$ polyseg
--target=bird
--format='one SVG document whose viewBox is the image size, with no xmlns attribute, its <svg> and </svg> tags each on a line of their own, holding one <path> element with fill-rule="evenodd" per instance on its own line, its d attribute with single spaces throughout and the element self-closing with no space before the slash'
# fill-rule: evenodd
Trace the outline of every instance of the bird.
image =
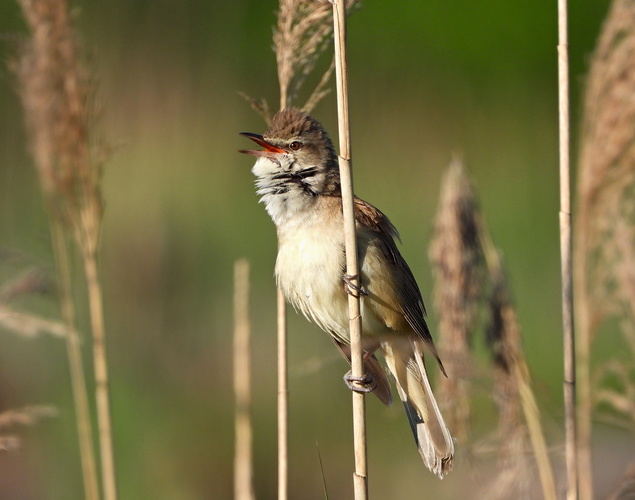
<svg viewBox="0 0 635 500">
<path fill-rule="evenodd" d="M 348 294 L 357 294 L 360 299 L 364 377 L 360 381 L 347 374 L 345 380 L 349 388 L 363 392 L 372 392 L 386 405 L 393 403 L 389 377 L 375 354 L 380 351 L 393 378 L 425 467 L 442 479 L 453 468 L 454 442 L 432 391 L 424 355 L 435 357 L 442 374 L 447 376 L 425 320 L 425 308 L 420 290 L 408 265 L 397 248 L 398 232 L 386 215 L 369 203 L 355 196 L 354 205 L 359 271 L 355 282 L 347 275 L 341 188 L 338 158 L 331 140 L 323 127 L 316 119 L 299 109 L 291 107 L 280 110 L 272 118 L 264 134 L 241 132 L 262 148 L 238 151 L 256 157 L 252 171 L 256 178 L 257 193 L 277 228 L 278 246 L 275 271 L 276 281 L 287 301 L 328 334 L 345 358 L 351 362 L 348 305 Z"/>
</svg>

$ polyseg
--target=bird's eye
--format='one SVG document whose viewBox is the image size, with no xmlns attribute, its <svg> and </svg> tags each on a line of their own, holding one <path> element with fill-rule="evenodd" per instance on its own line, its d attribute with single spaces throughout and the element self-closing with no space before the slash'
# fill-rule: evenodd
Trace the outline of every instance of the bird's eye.
<svg viewBox="0 0 635 500">
<path fill-rule="evenodd" d="M 289 144 L 289 148 L 294 151 L 301 149 L 302 145 L 303 144 L 299 141 L 294 141 Z"/>
</svg>

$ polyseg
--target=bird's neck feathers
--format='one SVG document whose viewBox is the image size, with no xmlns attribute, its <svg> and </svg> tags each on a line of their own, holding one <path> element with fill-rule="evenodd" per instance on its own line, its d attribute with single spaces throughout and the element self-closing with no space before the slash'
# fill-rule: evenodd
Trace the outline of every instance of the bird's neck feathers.
<svg viewBox="0 0 635 500">
<path fill-rule="evenodd" d="M 258 159 L 253 168 L 253 172 L 256 176 L 257 193 L 261 196 L 260 200 L 277 226 L 301 223 L 315 211 L 317 198 L 323 196 L 340 196 L 339 170 L 337 164 L 326 166 L 300 166 L 290 155 L 276 158 L 262 157 Z"/>
</svg>

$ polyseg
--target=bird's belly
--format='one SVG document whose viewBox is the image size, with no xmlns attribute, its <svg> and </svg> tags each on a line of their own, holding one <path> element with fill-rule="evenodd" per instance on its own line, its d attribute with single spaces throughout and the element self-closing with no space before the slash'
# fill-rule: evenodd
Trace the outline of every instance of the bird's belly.
<svg viewBox="0 0 635 500">
<path fill-rule="evenodd" d="M 347 298 L 342 279 L 345 257 L 341 232 L 316 231 L 314 227 L 304 230 L 298 230 L 292 235 L 281 238 L 276 265 L 276 276 L 278 284 L 288 301 L 308 318 L 316 323 L 319 327 L 343 340 L 348 338 Z"/>
<path fill-rule="evenodd" d="M 345 272 L 345 257 L 342 234 L 337 232 L 303 230 L 297 232 L 291 237 L 281 238 L 276 265 L 276 276 L 278 284 L 288 301 L 322 329 L 334 335 L 345 344 L 349 342 L 349 328 L 348 299 L 342 277 Z M 369 296 L 361 296 L 362 327 L 364 335 L 379 336 L 386 334 L 391 330 L 376 314 L 376 305 L 371 303 L 373 299 Z M 369 277 L 362 272 L 362 282 L 371 290 L 375 288 L 371 280 L 372 272 Z"/>
</svg>

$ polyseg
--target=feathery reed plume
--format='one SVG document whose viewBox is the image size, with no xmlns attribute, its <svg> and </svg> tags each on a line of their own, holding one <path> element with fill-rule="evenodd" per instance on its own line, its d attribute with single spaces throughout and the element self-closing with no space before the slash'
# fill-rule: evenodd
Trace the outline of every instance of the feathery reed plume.
<svg viewBox="0 0 635 500">
<path fill-rule="evenodd" d="M 6 410 L 0 413 L 0 451 L 12 451 L 20 447 L 20 438 L 12 434 L 6 434 L 6 431 L 16 426 L 32 426 L 43 418 L 48 418 L 57 416 L 57 411 L 54 407 L 45 405 L 37 405 L 33 406 L 27 406 L 22 408 Z"/>
<path fill-rule="evenodd" d="M 277 15 L 277 21 L 273 36 L 274 49 L 276 56 L 280 93 L 280 110 L 293 106 L 308 76 L 313 72 L 320 57 L 328 47 L 333 35 L 332 1 L 327 0 L 280 0 Z M 309 114 L 329 92 L 328 85 L 335 66 L 334 60 L 325 72 L 301 109 Z M 244 93 L 238 92 L 268 125 L 273 112 L 266 100 L 254 98 Z M 359 4 L 362 0 L 347 0 L 346 5 L 347 12 Z"/>
<path fill-rule="evenodd" d="M 234 499 L 239 500 L 251 500 L 255 498 L 252 481 L 252 432 L 250 416 L 251 394 L 250 328 L 249 313 L 249 262 L 243 258 L 234 262 L 234 365 L 235 421 L 234 492 Z"/>
<path fill-rule="evenodd" d="M 248 94 L 239 91 L 238 94 L 240 96 L 247 102 L 252 109 L 261 116 L 267 125 L 269 125 L 273 114 L 274 114 L 265 98 L 258 99 L 250 96 Z"/>
<path fill-rule="evenodd" d="M 632 324 L 635 318 L 635 206 L 635 150 L 632 146 L 635 139 L 635 130 L 632 125 L 635 121 L 635 4 L 628 0 L 614 0 L 605 21 L 591 62 L 589 75 L 586 84 L 578 181 L 578 212 L 575 243 L 576 271 L 576 308 L 578 363 L 578 413 L 580 492 L 580 500 L 590 500 L 593 496 L 591 452 L 591 426 L 592 396 L 590 359 L 591 347 L 595 333 L 606 316 L 617 316 Z"/>
<path fill-rule="evenodd" d="M 488 330 L 488 343 L 493 355 L 495 400 L 499 416 L 499 424 L 497 430 L 502 469 L 493 483 L 488 486 L 485 498 L 509 498 L 510 492 L 521 493 L 528 490 L 533 481 L 531 464 L 528 458 L 532 449 L 539 473 L 545 499 L 556 499 L 555 486 L 540 422 L 540 416 L 530 384 L 530 376 L 522 350 L 520 326 L 512 303 L 499 252 L 493 245 L 478 203 L 476 191 L 461 162 L 456 158 L 451 164 L 444 178 L 435 229 L 435 236 L 430 251 L 435 277 L 435 304 L 439 317 L 440 347 L 450 380 L 440 380 L 439 385 L 444 395 L 441 400 L 452 401 L 446 413 L 457 427 L 454 431 L 461 439 L 468 440 L 470 426 L 469 379 L 472 375 L 471 337 L 479 324 L 479 312 L 487 304 Z"/>
<path fill-rule="evenodd" d="M 51 220 L 51 232 L 57 267 L 62 315 L 70 333 L 67 337 L 67 348 L 74 394 L 86 497 L 90 499 L 99 498 L 92 434 L 79 341 L 75 326 L 75 310 L 71 295 L 70 259 L 67 235 L 72 238 L 81 256 L 87 287 L 89 312 L 93 339 L 93 362 L 95 373 L 97 414 L 99 433 L 104 494 L 105 500 L 115 500 L 117 496 L 113 453 L 102 297 L 97 268 L 98 243 L 101 229 L 102 201 L 100 188 L 102 152 L 92 139 L 93 97 L 93 83 L 80 67 L 77 44 L 69 16 L 69 9 L 66 0 L 19 0 L 31 36 L 21 44 L 19 57 L 13 62 L 32 151 L 39 176 L 41 188 Z"/>
<path fill-rule="evenodd" d="M 312 72 L 320 56 L 328 46 L 333 32 L 332 11 L 332 5 L 328 1 L 296 0 L 280 0 L 276 29 L 273 36 L 274 48 L 276 55 L 280 93 L 281 110 L 291 106 L 308 75 Z M 324 89 L 319 86 L 315 91 L 319 93 Z"/>
<path fill-rule="evenodd" d="M 464 446 L 468 445 L 471 413 L 469 388 L 473 373 L 473 362 L 470 350 L 472 337 L 477 325 L 478 308 L 482 303 L 484 277 L 483 257 L 478 235 L 478 204 L 473 187 L 466 175 L 461 161 L 456 157 L 449 167 L 442 182 L 441 194 L 436 217 L 434 237 L 430 247 L 429 255 L 435 280 L 434 293 L 434 302 L 439 320 L 438 326 L 439 352 L 449 376 L 438 379 L 439 401 L 449 427 L 458 441 Z"/>
</svg>

